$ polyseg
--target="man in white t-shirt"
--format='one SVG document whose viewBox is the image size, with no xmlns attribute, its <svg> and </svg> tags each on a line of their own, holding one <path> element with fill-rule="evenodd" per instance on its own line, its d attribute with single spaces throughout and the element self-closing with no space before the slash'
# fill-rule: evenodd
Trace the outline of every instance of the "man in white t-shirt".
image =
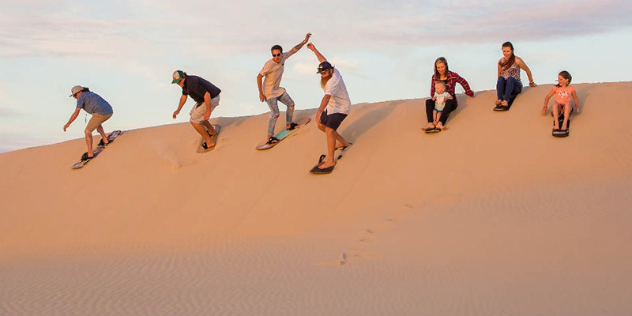
<svg viewBox="0 0 632 316">
<path fill-rule="evenodd" d="M 320 130 L 322 130 L 327 136 L 327 141 L 328 153 L 326 159 L 321 162 L 317 167 L 324 171 L 332 171 L 335 165 L 334 154 L 336 148 L 347 148 L 350 144 L 336 131 L 350 111 L 351 102 L 343 79 L 337 69 L 335 69 L 317 49 L 311 42 L 306 46 L 314 52 L 320 63 L 318 67 L 318 72 L 321 76 L 321 85 L 325 94 L 316 115 L 316 121 Z M 336 140 L 340 144 L 336 147 Z"/>
<path fill-rule="evenodd" d="M 274 137 L 274 133 L 276 122 L 280 114 L 277 103 L 279 101 L 287 106 L 286 119 L 286 129 L 291 130 L 297 126 L 292 121 L 295 103 L 294 102 L 284 88 L 280 87 L 280 83 L 283 75 L 285 61 L 291 56 L 300 50 L 309 40 L 311 33 L 307 33 L 304 40 L 293 48 L 288 53 L 283 53 L 283 48 L 279 45 L 274 45 L 271 49 L 272 57 L 263 67 L 257 77 L 257 81 L 259 92 L 259 97 L 261 102 L 266 101 L 271 111 L 271 114 L 268 127 L 267 143 L 272 144 L 280 141 Z"/>
</svg>

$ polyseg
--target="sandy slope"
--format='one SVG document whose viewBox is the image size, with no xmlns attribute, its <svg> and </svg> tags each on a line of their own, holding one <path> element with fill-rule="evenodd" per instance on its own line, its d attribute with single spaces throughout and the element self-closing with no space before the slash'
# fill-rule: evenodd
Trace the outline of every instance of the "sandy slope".
<svg viewBox="0 0 632 316">
<path fill-rule="evenodd" d="M 419 130 L 423 123 L 422 99 L 356 105 L 340 130 L 354 145 L 330 176 L 314 176 L 307 172 L 325 150 L 325 138 L 313 122 L 270 151 L 258 152 L 253 149 L 265 136 L 267 116 L 213 119 L 224 127 L 216 150 L 203 155 L 194 153 L 198 139 L 187 123 L 130 131 L 82 170 L 69 169 L 85 148 L 83 139 L 1 154 L 0 269 L 0 315 L 468 315 L 622 315 L 632 313 L 631 205 L 632 161 L 630 114 L 632 83 L 575 84 L 583 112 L 573 118 L 570 138 L 551 138 L 551 119 L 538 113 L 550 85 L 525 90 L 508 113 L 493 112 L 494 91 L 484 91 L 471 98 L 460 96 L 460 106 L 448 122 L 449 131 L 429 136 Z M 314 115 L 315 110 L 302 110 L 295 116 Z"/>
</svg>

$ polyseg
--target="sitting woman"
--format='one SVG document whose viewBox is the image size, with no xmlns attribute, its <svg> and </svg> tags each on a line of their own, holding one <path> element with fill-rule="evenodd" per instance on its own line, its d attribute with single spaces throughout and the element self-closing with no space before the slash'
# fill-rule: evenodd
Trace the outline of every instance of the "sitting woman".
<svg viewBox="0 0 632 316">
<path fill-rule="evenodd" d="M 525 71 L 529 79 L 529 85 L 534 88 L 536 85 L 533 80 L 531 72 L 529 68 L 522 59 L 514 55 L 514 48 L 511 42 L 505 42 L 502 46 L 503 59 L 502 57 L 498 63 L 498 77 L 496 89 L 497 93 L 497 99 L 495 104 L 498 106 L 505 107 L 509 105 L 509 100 L 513 94 L 514 98 L 517 94 L 521 93 L 523 86 L 520 79 L 520 69 Z"/>
<path fill-rule="evenodd" d="M 428 124 L 421 129 L 423 130 L 438 129 L 442 130 L 446 129 L 445 125 L 450 113 L 456 109 L 458 105 L 457 99 L 455 95 L 455 91 L 456 83 L 459 83 L 465 91 L 465 94 L 471 97 L 474 95 L 469 86 L 467 81 L 456 73 L 449 70 L 447 60 L 443 57 L 439 57 L 434 64 L 434 73 L 431 79 L 431 83 L 430 98 L 426 100 L 426 111 Z M 438 122 L 435 123 L 433 116 L 433 112 L 435 109 L 435 103 L 432 97 L 435 95 L 435 82 L 443 82 L 446 87 L 446 92 L 450 94 L 451 99 L 446 100 L 444 108 L 440 115 Z"/>
</svg>

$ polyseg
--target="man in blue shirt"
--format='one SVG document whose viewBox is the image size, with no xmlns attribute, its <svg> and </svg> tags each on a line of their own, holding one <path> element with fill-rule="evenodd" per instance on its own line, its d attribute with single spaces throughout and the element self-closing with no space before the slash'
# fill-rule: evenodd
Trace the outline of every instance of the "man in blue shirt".
<svg viewBox="0 0 632 316">
<path fill-rule="evenodd" d="M 97 94 L 89 91 L 89 88 L 77 85 L 71 89 L 71 97 L 77 98 L 77 105 L 75 110 L 68 122 L 64 127 L 64 132 L 78 116 L 81 109 L 83 109 L 92 116 L 84 131 L 88 151 L 82 156 L 82 160 L 88 160 L 94 157 L 92 144 L 93 140 L 92 136 L 92 132 L 96 129 L 102 138 L 99 144 L 101 146 L 106 146 L 109 142 L 102 126 L 102 123 L 108 120 L 113 115 L 113 110 L 109 103 Z"/>
<path fill-rule="evenodd" d="M 190 112 L 190 123 L 199 134 L 204 138 L 205 142 L 201 145 L 201 149 L 206 150 L 215 146 L 215 142 L 211 139 L 217 133 L 209 121 L 212 112 L 219 104 L 221 90 L 210 82 L 200 77 L 187 74 L 179 69 L 173 73 L 172 79 L 172 84 L 176 84 L 182 88 L 182 93 L 177 110 L 173 114 L 174 120 L 187 100 L 188 96 L 192 97 L 196 103 Z"/>
</svg>

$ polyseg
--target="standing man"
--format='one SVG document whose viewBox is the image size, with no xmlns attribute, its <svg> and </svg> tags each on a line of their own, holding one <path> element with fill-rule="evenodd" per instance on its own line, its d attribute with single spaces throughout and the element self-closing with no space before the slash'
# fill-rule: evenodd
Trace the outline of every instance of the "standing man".
<svg viewBox="0 0 632 316">
<path fill-rule="evenodd" d="M 109 103 L 97 94 L 89 91 L 89 88 L 77 85 L 72 88 L 70 97 L 74 97 L 77 101 L 76 109 L 63 129 L 66 131 L 67 129 L 78 116 L 81 109 L 83 108 L 86 112 L 91 114 L 92 116 L 84 131 L 88 151 L 82 155 L 81 161 L 86 161 L 94 158 L 93 148 L 92 143 L 93 143 L 92 132 L 96 129 L 102 138 L 98 146 L 106 146 L 109 142 L 102 126 L 102 123 L 108 120 L 113 115 L 113 110 Z"/>
<path fill-rule="evenodd" d="M 317 71 L 321 76 L 321 85 L 325 94 L 323 98 L 316 114 L 316 121 L 320 130 L 324 131 L 327 137 L 327 141 L 328 153 L 326 159 L 320 164 L 317 167 L 323 171 L 332 171 L 335 165 L 334 154 L 336 147 L 336 141 L 340 142 L 340 147 L 344 148 L 350 145 L 337 131 L 341 123 L 347 116 L 350 110 L 351 102 L 345 85 L 343 79 L 337 69 L 335 69 L 317 49 L 311 42 L 306 46 L 314 52 L 320 63 Z"/>
<path fill-rule="evenodd" d="M 193 98 L 196 103 L 190 112 L 190 123 L 194 128 L 205 140 L 200 149 L 206 150 L 215 146 L 215 142 L 211 138 L 217 133 L 209 121 L 212 112 L 219 104 L 221 90 L 210 82 L 200 77 L 192 75 L 188 75 L 184 72 L 180 70 L 176 70 L 173 74 L 172 84 L 176 84 L 182 88 L 182 95 L 177 109 L 173 114 L 173 118 L 175 119 L 186 102 L 189 95 Z"/>
<path fill-rule="evenodd" d="M 271 49 L 272 57 L 263 67 L 257 77 L 257 82 L 259 93 L 260 102 L 266 101 L 271 111 L 268 129 L 267 144 L 273 144 L 279 141 L 274 135 L 275 125 L 280 113 L 277 103 L 279 101 L 287 106 L 286 119 L 286 128 L 289 130 L 296 128 L 296 124 L 292 120 L 295 104 L 284 88 L 280 87 L 280 83 L 283 75 L 285 61 L 291 56 L 300 50 L 308 41 L 312 33 L 307 33 L 304 40 L 293 48 L 288 53 L 283 53 L 283 48 L 279 45 L 274 45 Z M 262 86 L 262 80 L 265 76 L 265 79 Z"/>
</svg>

